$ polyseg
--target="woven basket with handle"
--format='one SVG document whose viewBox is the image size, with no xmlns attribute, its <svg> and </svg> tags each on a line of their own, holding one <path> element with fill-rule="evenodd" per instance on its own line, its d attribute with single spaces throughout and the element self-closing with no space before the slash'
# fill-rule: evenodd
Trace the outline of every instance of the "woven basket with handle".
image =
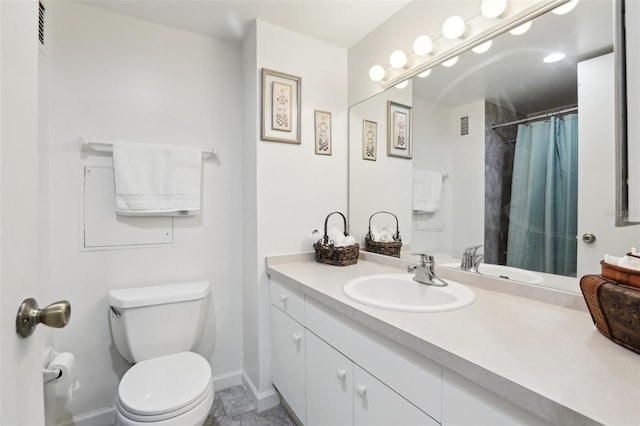
<svg viewBox="0 0 640 426">
<path fill-rule="evenodd" d="M 400 253 L 402 245 L 402 242 L 399 231 L 399 223 L 395 214 L 385 211 L 378 211 L 370 216 L 368 232 L 365 237 L 365 250 L 371 252 L 394 257 L 400 257 Z M 374 216 L 381 213 L 392 215 L 396 221 L 396 232 L 393 236 L 393 242 L 378 242 L 374 241 L 371 232 L 371 221 Z"/>
<path fill-rule="evenodd" d="M 328 229 L 328 219 L 334 214 L 339 214 L 343 219 L 345 237 L 348 235 L 346 217 L 341 213 L 337 211 L 331 213 L 326 217 L 324 227 L 324 236 L 313 245 L 315 252 L 315 258 L 317 262 L 327 264 L 338 266 L 344 266 L 356 264 L 358 259 L 359 251 L 359 244 L 354 244 L 350 246 L 338 247 L 335 246 L 333 241 L 329 240 L 327 229 Z"/>
</svg>

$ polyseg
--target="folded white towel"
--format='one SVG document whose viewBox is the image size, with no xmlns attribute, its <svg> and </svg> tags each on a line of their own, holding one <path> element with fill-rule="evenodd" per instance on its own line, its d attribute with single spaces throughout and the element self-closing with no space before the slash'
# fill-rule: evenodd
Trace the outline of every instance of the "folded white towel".
<svg viewBox="0 0 640 426">
<path fill-rule="evenodd" d="M 116 201 L 116 211 L 118 215 L 143 216 L 178 216 L 198 214 L 200 210 L 201 162 L 201 149 L 151 144 L 116 142 L 113 146 L 113 151 Z"/>
<path fill-rule="evenodd" d="M 414 170 L 413 175 L 413 210 L 420 212 L 436 212 L 440 209 L 440 205 L 443 186 L 443 174 L 438 172 L 424 171 Z"/>
</svg>

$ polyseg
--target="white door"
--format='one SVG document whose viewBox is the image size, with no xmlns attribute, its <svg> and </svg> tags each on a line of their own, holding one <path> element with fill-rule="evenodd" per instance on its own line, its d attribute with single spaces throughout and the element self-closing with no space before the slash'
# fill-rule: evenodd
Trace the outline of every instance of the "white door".
<svg viewBox="0 0 640 426">
<path fill-rule="evenodd" d="M 355 392 L 354 396 L 353 425 L 358 426 L 440 426 L 437 422 L 390 388 L 357 365 L 354 365 L 354 384 Z"/>
<path fill-rule="evenodd" d="M 613 189 L 615 184 L 615 140 L 614 107 L 615 102 L 614 69 L 614 53 L 578 63 L 579 147 L 578 229 L 578 255 L 577 276 L 600 273 L 600 262 L 605 254 L 624 255 L 634 246 L 640 248 L 640 226 L 615 227 L 615 197 Z M 596 238 L 595 242 L 589 244 L 582 241 L 583 234 L 593 234 Z"/>
<path fill-rule="evenodd" d="M 307 419 L 306 426 L 328 426 L 349 425 L 353 424 L 353 362 L 307 329 L 307 362 L 306 369 L 307 373 L 306 390 Z"/>
<path fill-rule="evenodd" d="M 15 320 L 18 307 L 25 298 L 33 297 L 44 305 L 42 290 L 38 282 L 38 191 L 38 19 L 38 2 L 31 0 L 19 1 L 0 1 L 0 285 L 0 379 L 0 425 L 44 425 L 44 410 L 41 360 L 46 332 L 38 330 L 29 338 L 22 338 L 16 334 Z"/>
</svg>

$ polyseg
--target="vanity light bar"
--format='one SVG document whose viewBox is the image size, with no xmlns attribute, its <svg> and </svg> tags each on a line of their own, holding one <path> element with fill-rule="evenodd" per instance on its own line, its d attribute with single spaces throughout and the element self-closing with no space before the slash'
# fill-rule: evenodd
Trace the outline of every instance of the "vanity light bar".
<svg viewBox="0 0 640 426">
<path fill-rule="evenodd" d="M 477 46 L 489 41 L 550 11 L 572 0 L 543 0 L 517 13 L 513 16 L 505 19 L 476 35 L 462 41 L 457 45 L 438 55 L 436 55 L 424 62 L 420 63 L 401 73 L 395 75 L 387 80 L 380 81 L 381 86 L 385 89 L 392 87 L 405 80 L 407 80 L 425 71 L 466 52 Z"/>
</svg>

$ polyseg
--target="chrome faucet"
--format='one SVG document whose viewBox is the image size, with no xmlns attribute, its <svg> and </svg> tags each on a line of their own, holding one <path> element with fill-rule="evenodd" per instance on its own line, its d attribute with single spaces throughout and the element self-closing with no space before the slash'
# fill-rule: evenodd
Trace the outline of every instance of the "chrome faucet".
<svg viewBox="0 0 640 426">
<path fill-rule="evenodd" d="M 448 286 L 448 283 L 436 276 L 434 269 L 435 263 L 434 257 L 430 255 L 418 253 L 411 253 L 420 256 L 420 265 L 409 265 L 407 269 L 410 272 L 414 272 L 413 280 L 420 283 L 440 287 Z"/>
<path fill-rule="evenodd" d="M 480 265 L 484 258 L 484 254 L 476 254 L 478 249 L 483 245 L 477 245 L 475 246 L 469 247 L 464 250 L 461 263 L 461 270 L 465 271 L 469 271 L 473 269 L 474 272 L 479 273 L 478 269 Z"/>
</svg>

